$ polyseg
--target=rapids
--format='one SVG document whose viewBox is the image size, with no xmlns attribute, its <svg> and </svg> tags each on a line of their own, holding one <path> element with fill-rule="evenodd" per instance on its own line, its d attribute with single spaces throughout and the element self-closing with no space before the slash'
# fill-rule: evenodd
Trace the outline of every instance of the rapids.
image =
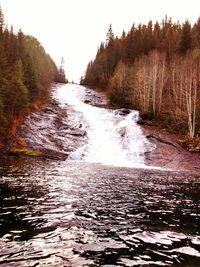
<svg viewBox="0 0 200 267">
<path fill-rule="evenodd" d="M 92 105 L 88 98 L 92 94 L 91 102 L 92 100 L 96 104 L 94 99 L 99 99 L 97 95 L 89 89 L 81 86 L 67 85 L 57 89 L 54 94 L 55 99 L 59 101 L 60 104 L 63 108 L 66 104 L 71 106 L 73 110 L 77 111 L 77 115 L 80 117 L 80 127 L 86 131 L 87 135 L 87 139 L 86 143 L 70 154 L 69 157 L 76 160 L 83 160 L 87 162 L 95 162 L 114 166 L 135 167 L 144 167 L 144 153 L 153 150 L 155 146 L 146 139 L 137 123 L 139 116 L 138 111 L 123 109 L 118 109 L 114 110 Z"/>
</svg>

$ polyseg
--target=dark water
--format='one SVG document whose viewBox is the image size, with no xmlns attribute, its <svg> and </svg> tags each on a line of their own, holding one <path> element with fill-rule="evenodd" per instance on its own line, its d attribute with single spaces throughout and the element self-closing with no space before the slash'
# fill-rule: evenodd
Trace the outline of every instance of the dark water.
<svg viewBox="0 0 200 267">
<path fill-rule="evenodd" d="M 186 173 L 179 173 L 163 171 L 111 167 L 107 166 L 69 161 L 59 162 L 30 159 L 20 159 L 14 158 L 0 162 L 0 266 L 102 266 L 106 267 L 113 266 L 200 266 L 200 177 Z"/>
</svg>

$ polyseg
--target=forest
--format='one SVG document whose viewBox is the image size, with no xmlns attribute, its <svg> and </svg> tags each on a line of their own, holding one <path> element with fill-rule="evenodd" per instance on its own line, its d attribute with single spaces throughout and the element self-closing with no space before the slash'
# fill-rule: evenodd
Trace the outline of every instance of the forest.
<svg viewBox="0 0 200 267">
<path fill-rule="evenodd" d="M 111 103 L 118 106 L 131 108 L 139 110 L 142 117 L 158 121 L 171 131 L 180 133 L 188 136 L 192 138 L 200 134 L 200 29 L 200 18 L 193 25 L 187 20 L 181 24 L 178 22 L 174 23 L 171 18 L 166 17 L 160 22 L 153 23 L 151 20 L 146 24 L 132 25 L 131 29 L 127 33 L 123 32 L 120 38 L 114 36 L 111 24 L 108 30 L 105 43 L 102 42 L 99 47 L 95 59 L 88 64 L 85 76 L 81 78 L 81 84 L 103 89 L 108 95 Z"/>
<path fill-rule="evenodd" d="M 8 138 L 13 135 L 20 121 L 32 110 L 36 109 L 48 100 L 50 91 L 50 87 L 53 81 L 60 82 L 67 82 L 64 71 L 62 67 L 58 68 L 39 42 L 36 38 L 24 34 L 21 30 L 16 34 L 13 30 L 13 26 L 9 29 L 5 24 L 2 10 L 0 7 L 0 144 L 5 143 Z"/>
</svg>

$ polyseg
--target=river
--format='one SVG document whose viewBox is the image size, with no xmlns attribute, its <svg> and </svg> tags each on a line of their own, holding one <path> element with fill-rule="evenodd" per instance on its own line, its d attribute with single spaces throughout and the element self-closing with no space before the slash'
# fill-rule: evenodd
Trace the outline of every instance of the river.
<svg viewBox="0 0 200 267">
<path fill-rule="evenodd" d="M 200 266 L 200 176 L 187 172 L 174 171 L 158 168 L 153 168 L 145 166 L 144 156 L 146 151 L 154 149 L 153 145 L 146 140 L 137 124 L 138 113 L 134 111 L 120 110 L 108 110 L 102 107 L 94 106 L 86 99 L 91 91 L 82 87 L 68 85 L 55 89 L 53 96 L 64 110 L 69 104 L 77 115 L 74 123 L 86 133 L 85 140 L 78 148 L 70 153 L 68 160 L 64 161 L 41 159 L 12 157 L 0 160 L 0 266 L 7 266 L 102 266 L 106 267 L 121 266 Z"/>
</svg>

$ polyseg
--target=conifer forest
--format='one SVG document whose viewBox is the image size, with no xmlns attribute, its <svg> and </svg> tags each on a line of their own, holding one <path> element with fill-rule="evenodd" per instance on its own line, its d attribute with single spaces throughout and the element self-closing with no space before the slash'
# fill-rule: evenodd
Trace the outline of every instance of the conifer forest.
<svg viewBox="0 0 200 267">
<path fill-rule="evenodd" d="M 13 32 L 13 27 L 9 28 L 5 26 L 3 13 L 0 8 L 0 123 L 0 141 L 2 142 L 15 132 L 17 126 L 26 114 L 30 111 L 38 108 L 43 103 L 48 102 L 49 90 L 50 86 L 53 81 L 62 82 L 66 81 L 63 70 L 62 68 L 57 68 L 51 57 L 47 54 L 38 40 L 32 36 L 26 35 L 20 30 L 17 34 Z"/>
<path fill-rule="evenodd" d="M 116 105 L 140 110 L 142 116 L 151 119 L 156 119 L 169 129 L 187 135 L 192 138 L 200 133 L 200 28 L 200 17 L 193 26 L 188 20 L 181 24 L 178 22 L 174 23 L 171 18 L 165 17 L 161 23 L 157 22 L 154 24 L 150 21 L 146 24 L 133 25 L 131 29 L 127 33 L 123 32 L 120 38 L 114 36 L 111 24 L 106 37 L 106 42 L 101 44 L 97 51 L 96 58 L 88 64 L 85 76 L 81 80 L 82 84 L 105 89 L 103 90 L 108 93 L 111 103 Z"/>
</svg>

